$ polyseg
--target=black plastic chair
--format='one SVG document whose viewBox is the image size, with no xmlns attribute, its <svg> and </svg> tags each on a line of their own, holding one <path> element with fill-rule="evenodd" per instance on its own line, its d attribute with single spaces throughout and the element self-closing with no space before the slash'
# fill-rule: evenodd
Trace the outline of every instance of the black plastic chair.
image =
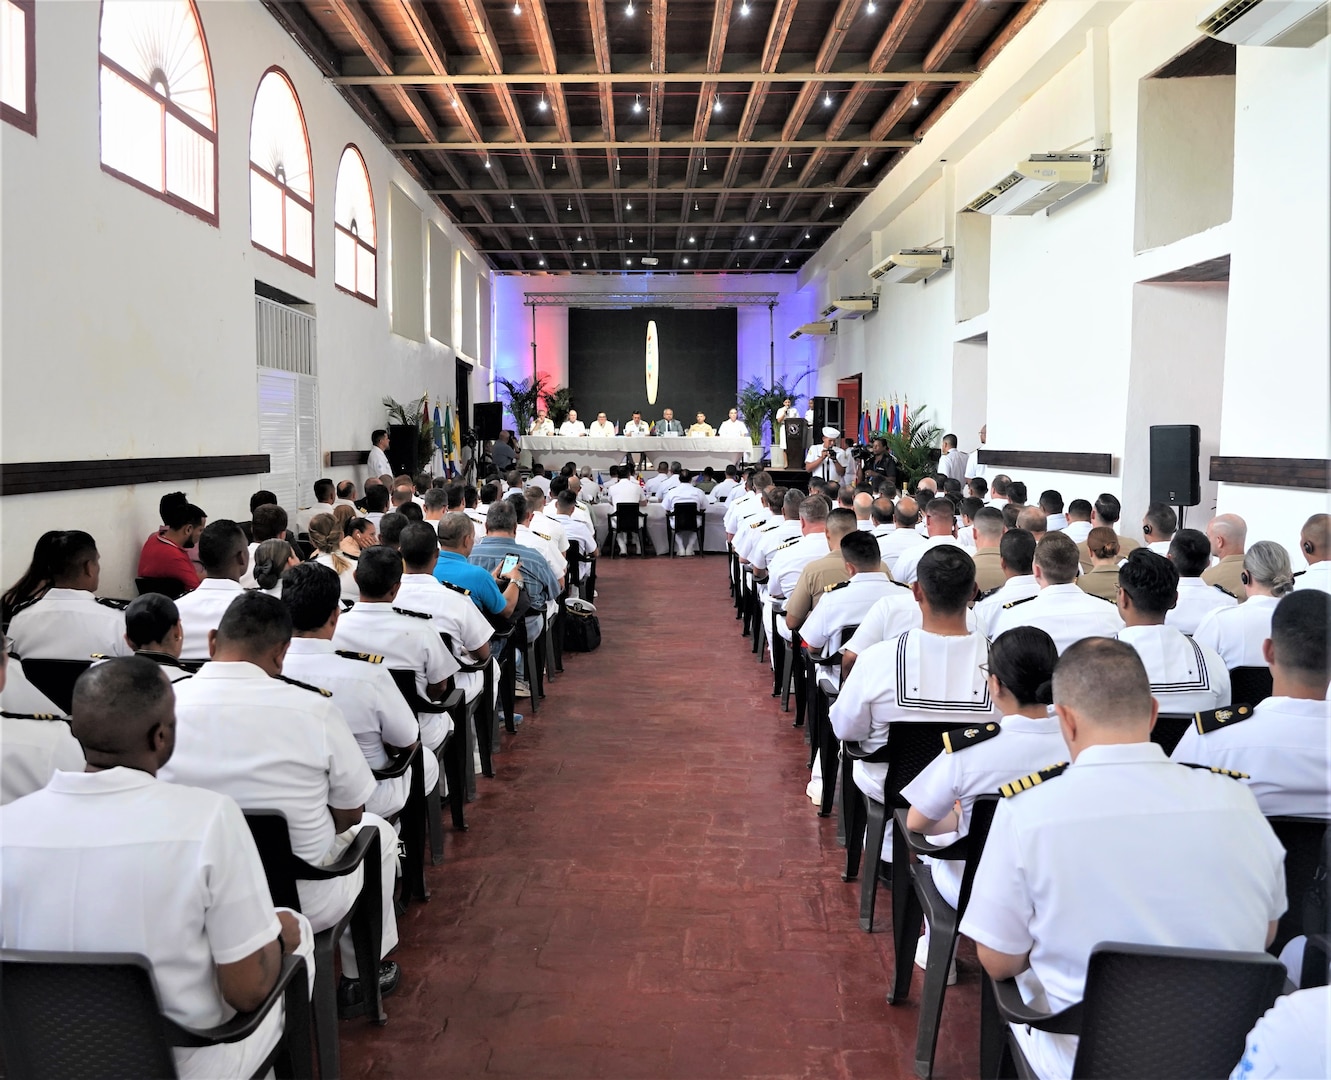
<svg viewBox="0 0 1331 1080">
<path fill-rule="evenodd" d="M 612 559 L 618 557 L 617 537 L 621 534 L 637 537 L 639 555 L 646 555 L 646 519 L 639 505 L 631 503 L 620 503 L 615 506 L 614 513 L 610 520 L 610 533 L 607 541 Z"/>
<path fill-rule="evenodd" d="M 435 753 L 447 786 L 453 824 L 456 829 L 465 832 L 465 778 L 463 774 L 462 748 L 466 740 L 458 737 L 456 718 L 451 716 L 464 698 L 461 691 L 453 688 L 441 702 L 429 701 L 418 694 L 416 687 L 416 672 L 404 669 L 390 669 L 390 673 L 402 696 L 415 714 L 449 714 L 454 720 L 454 731 L 447 736 Z M 443 858 L 441 803 L 440 791 L 437 786 L 433 791 L 425 793 L 432 859 L 437 865 Z"/>
<path fill-rule="evenodd" d="M 692 534 L 696 536 L 698 544 L 698 552 L 700 556 L 704 554 L 705 534 L 705 510 L 693 502 L 679 502 L 666 514 L 667 530 L 667 543 L 670 549 L 670 556 L 675 557 L 676 553 L 674 540 L 681 534 Z"/>
<path fill-rule="evenodd" d="M 403 907 L 414 897 L 423 901 L 429 899 L 429 891 L 424 878 L 423 852 L 427 833 L 422 744 L 418 740 L 410 746 L 396 750 L 385 766 L 371 770 L 376 781 L 396 779 L 410 773 L 407 799 L 402 808 L 388 819 L 391 823 L 398 823 L 404 852 L 401 875 L 401 903 Z"/>
<path fill-rule="evenodd" d="M 1331 840 L 1328 834 L 1331 822 L 1310 817 L 1288 816 L 1274 816 L 1267 819 L 1285 851 L 1284 871 L 1288 907 L 1278 923 L 1276 936 L 1267 951 L 1277 956 L 1293 937 L 1326 932 L 1327 886 L 1327 847 Z"/>
<path fill-rule="evenodd" d="M 922 862 L 911 862 L 909 870 L 915 900 L 908 904 L 904 917 L 893 928 L 897 964 L 912 963 L 916 942 L 910 935 L 913 926 L 917 938 L 920 914 L 927 920 L 931 932 L 918 1021 L 914 1065 L 916 1075 L 927 1080 L 932 1073 L 949 972 L 955 951 L 959 925 L 968 904 L 975 875 L 999 799 L 997 794 L 978 796 L 970 807 L 967 834 L 948 845 L 936 846 L 921 834 L 906 829 L 907 808 L 898 808 L 894 814 L 894 826 L 905 838 L 908 848 L 916 855 L 951 861 L 964 860 L 957 905 L 953 907 L 941 894 L 934 882 L 931 866 Z M 889 1004 L 902 1004 L 906 998 L 889 997 Z"/>
<path fill-rule="evenodd" d="M 1270 668 L 1265 666 L 1241 666 L 1229 670 L 1231 685 L 1231 701 L 1254 706 L 1271 696 L 1273 686 Z"/>
<path fill-rule="evenodd" d="M 1150 741 L 1160 746 L 1166 755 L 1170 755 L 1194 722 L 1193 715 L 1160 713 L 1157 717 L 1156 722 L 1151 732 Z"/>
<path fill-rule="evenodd" d="M 822 790 L 818 817 L 830 817 L 833 808 L 840 756 L 840 744 L 830 721 L 830 708 L 837 695 L 827 693 L 820 684 L 820 669 L 831 669 L 841 663 L 841 651 L 839 647 L 830 654 L 815 655 L 806 645 L 805 686 L 808 701 L 806 712 L 811 747 L 821 766 Z M 836 641 L 840 644 L 849 640 L 859 628 L 859 623 L 845 625 L 834 631 L 828 642 Z"/>
<path fill-rule="evenodd" d="M 66 716 L 72 712 L 72 699 L 75 681 L 91 666 L 92 660 L 54 659 L 32 659 L 24 658 L 22 662 L 23 672 L 31 684 L 54 703 Z"/>
<path fill-rule="evenodd" d="M 480 750 L 483 776 L 493 777 L 490 736 L 494 723 L 494 666 L 490 659 L 474 663 L 460 657 L 449 634 L 441 632 L 440 636 L 446 648 L 457 661 L 461 672 L 482 675 L 483 686 L 480 694 L 461 711 L 466 722 L 464 729 L 463 774 L 466 781 L 467 802 L 475 798 L 475 770 L 473 764 L 476 749 Z"/>
<path fill-rule="evenodd" d="M 4 949 L 0 951 L 0 1019 L 7 1073 L 16 1077 L 109 1077 L 176 1078 L 177 1074 L 171 1048 L 197 1048 L 240 1041 L 252 1035 L 280 1001 L 285 1007 L 283 1035 L 253 1076 L 262 1076 L 274 1068 L 278 1077 L 309 1078 L 313 1075 L 310 1047 L 310 1007 L 305 962 L 300 956 L 285 955 L 276 983 L 259 1008 L 211 1028 L 194 1030 L 163 1016 L 147 959 L 140 954 L 56 952 Z"/>
<path fill-rule="evenodd" d="M 378 828 L 362 828 L 339 858 L 325 866 L 313 867 L 292 852 L 286 817 L 280 811 L 256 808 L 243 811 L 262 862 L 274 905 L 301 911 L 297 881 L 329 880 L 363 870 L 362 889 L 346 914 L 333 926 L 314 934 L 315 975 L 313 1013 L 320 1076 L 331 1078 L 341 1075 L 338 1033 L 337 986 L 334 968 L 335 949 L 344 931 L 350 927 L 359 973 L 360 990 L 372 1023 L 386 1024 L 379 982 L 382 936 L 382 912 L 380 835 Z"/>
<path fill-rule="evenodd" d="M 1285 983 L 1284 966 L 1266 953 L 1234 952 L 1103 942 L 1091 950 L 1083 1000 L 1056 1014 L 1043 1013 L 1026 1006 L 1014 979 L 993 983 L 981 1006 L 995 1008 L 998 1021 L 1026 1025 L 1046 1031 L 1080 1036 L 1072 1077 L 1162 1077 L 1227 1078 L 1244 1053 L 1246 1035 L 1279 995 Z M 1020 1078 L 1035 1076 L 1012 1035 L 1004 1031 L 1008 1052 Z M 981 1076 L 993 1075 L 982 1060 Z"/>
<path fill-rule="evenodd" d="M 143 595 L 151 593 L 160 594 L 174 601 L 189 591 L 188 587 L 178 579 L 166 577 L 135 577 L 135 583 L 138 594 Z"/>
</svg>

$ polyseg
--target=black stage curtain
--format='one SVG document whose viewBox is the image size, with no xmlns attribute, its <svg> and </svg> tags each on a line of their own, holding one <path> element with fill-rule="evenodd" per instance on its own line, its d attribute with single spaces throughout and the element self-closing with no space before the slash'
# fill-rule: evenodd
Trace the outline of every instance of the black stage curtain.
<svg viewBox="0 0 1331 1080">
<path fill-rule="evenodd" d="M 701 410 L 710 425 L 717 429 L 737 400 L 737 308 L 709 309 L 638 308 L 627 310 L 569 308 L 569 384 L 579 419 L 589 425 L 601 410 L 622 429 L 636 408 L 642 411 L 644 419 L 653 423 L 669 406 L 686 431 Z M 645 369 L 647 322 L 656 322 L 659 359 L 656 405 L 647 403 Z"/>
</svg>

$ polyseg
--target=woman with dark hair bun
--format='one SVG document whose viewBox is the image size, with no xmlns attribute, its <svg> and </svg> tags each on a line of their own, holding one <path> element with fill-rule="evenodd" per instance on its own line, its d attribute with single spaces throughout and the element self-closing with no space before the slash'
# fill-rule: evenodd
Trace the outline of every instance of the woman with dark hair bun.
<svg viewBox="0 0 1331 1080">
<path fill-rule="evenodd" d="M 42 597 L 51 586 L 54 577 L 53 556 L 58 547 L 62 531 L 54 530 L 45 533 L 37 540 L 29 567 L 15 584 L 5 592 L 1 601 L 4 628 L 8 628 L 9 623 L 17 612 Z"/>
<path fill-rule="evenodd" d="M 944 751 L 901 791 L 909 803 L 908 828 L 932 837 L 935 843 L 944 844 L 967 832 L 971 805 L 979 795 L 997 793 L 1001 785 L 1070 759 L 1057 716 L 1052 713 L 1052 675 L 1059 656 L 1051 636 L 1037 627 L 1021 626 L 1001 634 L 990 644 L 987 665 L 987 693 L 999 715 L 979 716 L 974 725 L 947 732 Z M 955 907 L 959 895 L 963 862 L 929 859 L 935 884 L 945 899 Z M 916 966 L 926 967 L 928 927 L 916 951 Z M 955 982 L 955 959 L 947 981 Z"/>
<path fill-rule="evenodd" d="M 253 574 L 259 589 L 280 599 L 281 593 L 281 577 L 286 570 L 299 564 L 300 560 L 291 544 L 282 539 L 272 538 L 259 543 L 253 555 Z"/>
</svg>

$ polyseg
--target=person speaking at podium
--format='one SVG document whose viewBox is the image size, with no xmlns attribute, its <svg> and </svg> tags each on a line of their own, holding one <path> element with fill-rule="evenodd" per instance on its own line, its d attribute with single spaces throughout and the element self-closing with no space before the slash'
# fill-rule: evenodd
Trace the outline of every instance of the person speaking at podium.
<svg viewBox="0 0 1331 1080">
<path fill-rule="evenodd" d="M 530 426 L 529 434 L 535 436 L 552 437 L 556 434 L 552 419 L 548 415 L 544 413 L 537 416 L 532 422 Z"/>
<path fill-rule="evenodd" d="M 730 408 L 728 418 L 721 423 L 717 433 L 720 437 L 737 437 L 750 438 L 749 428 L 739 419 L 737 408 Z"/>
<path fill-rule="evenodd" d="M 716 434 L 715 430 L 706 422 L 704 413 L 698 412 L 696 415 L 696 421 L 688 430 L 688 435 L 692 437 L 697 436 L 711 437 Z"/>
<path fill-rule="evenodd" d="M 656 423 L 654 432 L 656 436 L 673 435 L 683 435 L 684 430 L 681 422 L 674 419 L 673 409 L 665 408 L 661 420 Z"/>
<path fill-rule="evenodd" d="M 648 436 L 652 433 L 650 425 L 643 420 L 641 411 L 635 410 L 632 415 L 632 419 L 624 425 L 622 435 L 629 437 L 637 437 Z"/>
<path fill-rule="evenodd" d="M 578 420 L 576 410 L 569 409 L 567 420 L 560 426 L 559 433 L 561 437 L 584 437 L 587 433 L 586 427 L 582 422 Z"/>
<path fill-rule="evenodd" d="M 615 426 L 607 420 L 607 415 L 603 412 L 599 412 L 595 421 L 590 426 L 588 434 L 594 437 L 613 437 L 616 435 Z"/>
</svg>

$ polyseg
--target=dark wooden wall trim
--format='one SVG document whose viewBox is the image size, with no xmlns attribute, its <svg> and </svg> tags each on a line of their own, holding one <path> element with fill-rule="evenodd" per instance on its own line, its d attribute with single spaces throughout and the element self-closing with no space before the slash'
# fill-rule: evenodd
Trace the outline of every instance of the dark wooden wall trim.
<svg viewBox="0 0 1331 1080">
<path fill-rule="evenodd" d="M 353 466 L 366 464 L 368 460 L 368 450 L 361 451 L 330 451 L 326 453 L 326 464 L 331 467 L 340 466 Z"/>
<path fill-rule="evenodd" d="M 1278 458 L 1223 456 L 1214 456 L 1209 459 L 1210 479 L 1214 481 L 1272 487 L 1300 488 L 1326 491 L 1331 490 L 1331 459 Z"/>
<path fill-rule="evenodd" d="M 0 465 L 0 495 L 4 496 L 100 487 L 112 487 L 192 479 L 264 474 L 270 471 L 270 459 L 268 454 L 243 455 L 108 459 L 76 461 L 24 462 Z"/>
<path fill-rule="evenodd" d="M 980 464 L 1018 469 L 1029 469 L 1109 475 L 1113 475 L 1113 455 L 1105 453 L 1088 453 L 993 450 L 979 449 L 978 454 Z"/>
</svg>

